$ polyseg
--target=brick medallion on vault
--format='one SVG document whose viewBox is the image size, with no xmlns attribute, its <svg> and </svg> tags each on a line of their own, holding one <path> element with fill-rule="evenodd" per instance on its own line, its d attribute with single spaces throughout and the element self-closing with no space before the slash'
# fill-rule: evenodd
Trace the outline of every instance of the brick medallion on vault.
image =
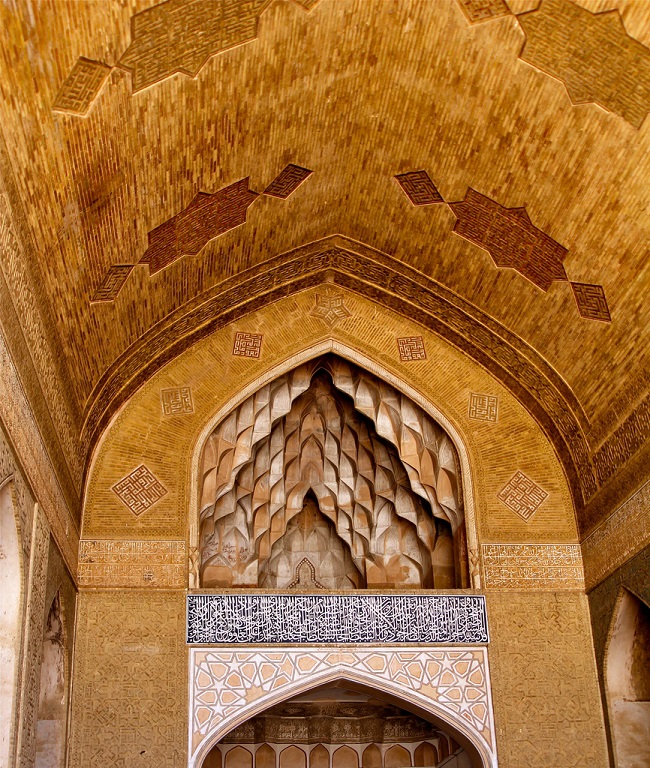
<svg viewBox="0 0 650 768">
<path fill-rule="evenodd" d="M 548 493 L 545 491 L 521 471 L 517 471 L 504 487 L 497 495 L 500 500 L 512 511 L 516 513 L 526 521 L 528 521 L 548 496 Z"/>
</svg>

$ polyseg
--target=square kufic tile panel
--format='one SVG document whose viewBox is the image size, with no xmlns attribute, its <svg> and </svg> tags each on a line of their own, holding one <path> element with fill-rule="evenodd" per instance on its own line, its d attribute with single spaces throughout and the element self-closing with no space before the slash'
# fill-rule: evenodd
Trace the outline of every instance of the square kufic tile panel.
<svg viewBox="0 0 650 768">
<path fill-rule="evenodd" d="M 142 464 L 127 475 L 111 488 L 114 492 L 136 517 L 145 512 L 167 494 L 167 490 L 146 466 Z"/>
<path fill-rule="evenodd" d="M 191 388 L 187 386 L 174 388 L 162 389 L 160 393 L 162 411 L 165 416 L 169 416 L 193 413 L 194 411 Z"/>
<path fill-rule="evenodd" d="M 522 472 L 518 470 L 511 478 L 501 491 L 497 494 L 498 498 L 510 509 L 524 519 L 528 521 L 548 496 L 548 493 Z"/>
<path fill-rule="evenodd" d="M 206 747 L 237 725 L 271 704 L 310 689 L 322 682 L 348 678 L 392 694 L 438 715 L 472 739 L 491 768 L 496 768 L 496 748 L 486 647 L 462 649 L 450 647 L 422 648 L 386 647 L 370 649 L 352 646 L 343 650 L 335 646 L 315 648 L 238 646 L 234 647 L 191 648 L 190 653 L 190 767 L 199 768 Z"/>
<path fill-rule="evenodd" d="M 261 349 L 263 337 L 262 334 L 240 332 L 236 332 L 233 347 L 232 355 L 253 358 L 259 358 L 261 353 Z"/>
<path fill-rule="evenodd" d="M 398 337 L 397 342 L 400 360 L 404 362 L 419 360 L 426 360 L 427 356 L 422 336 Z"/>
<path fill-rule="evenodd" d="M 469 397 L 468 416 L 471 419 L 492 422 L 497 422 L 498 418 L 498 410 L 499 398 L 496 396 L 472 392 Z"/>
</svg>

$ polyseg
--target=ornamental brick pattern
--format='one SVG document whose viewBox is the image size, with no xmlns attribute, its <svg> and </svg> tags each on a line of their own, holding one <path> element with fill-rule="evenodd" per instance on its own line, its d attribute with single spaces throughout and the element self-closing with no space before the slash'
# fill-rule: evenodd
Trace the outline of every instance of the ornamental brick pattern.
<svg viewBox="0 0 650 768">
<path fill-rule="evenodd" d="M 283 170 L 271 183 L 264 191 L 265 195 L 286 199 L 290 195 L 311 175 L 312 171 L 293 164 L 288 164 Z"/>
<path fill-rule="evenodd" d="M 194 409 L 190 387 L 179 387 L 175 388 L 170 388 L 161 390 L 161 404 L 163 415 L 170 416 L 184 414 L 193 413 Z"/>
<path fill-rule="evenodd" d="M 470 393 L 468 412 L 469 419 L 492 422 L 496 422 L 498 418 L 498 397 L 491 395 L 476 393 Z"/>
<path fill-rule="evenodd" d="M 423 340 L 421 336 L 415 336 L 411 337 L 398 338 L 397 342 L 400 359 L 402 362 L 406 362 L 426 359 L 426 352 Z"/>
<path fill-rule="evenodd" d="M 421 170 L 397 175 L 395 177 L 400 186 L 413 205 L 418 206 L 443 203 L 444 201 L 428 174 L 426 170 Z"/>
<path fill-rule="evenodd" d="M 545 491 L 521 471 L 517 471 L 504 487 L 497 495 L 497 496 L 506 506 L 525 520 L 529 520 L 548 496 L 548 493 Z"/>
<path fill-rule="evenodd" d="M 263 338 L 263 334 L 236 332 L 233 348 L 233 355 L 251 358 L 259 358 L 261 353 L 261 347 Z"/>
<path fill-rule="evenodd" d="M 167 494 L 167 490 L 144 464 L 134 470 L 112 487 L 113 491 L 118 497 L 131 511 L 137 517 L 146 511 Z"/>
</svg>

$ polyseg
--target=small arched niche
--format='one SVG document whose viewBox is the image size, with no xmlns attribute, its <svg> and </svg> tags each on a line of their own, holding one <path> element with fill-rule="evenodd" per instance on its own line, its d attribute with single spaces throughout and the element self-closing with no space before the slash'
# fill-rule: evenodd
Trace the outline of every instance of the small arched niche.
<svg viewBox="0 0 650 768">
<path fill-rule="evenodd" d="M 605 672 L 616 763 L 617 768 L 641 768 L 650 765 L 650 607 L 624 587 L 619 597 L 610 633 Z"/>
<path fill-rule="evenodd" d="M 13 746 L 13 740 L 15 731 L 17 676 L 20 653 L 22 592 L 22 572 L 18 525 L 13 495 L 13 482 L 7 482 L 0 489 L 0 594 L 2 598 L 0 602 L 0 765 L 9 765 Z"/>
<path fill-rule="evenodd" d="M 65 656 L 64 625 L 59 591 L 57 592 L 48 611 L 43 642 L 39 695 L 38 718 L 36 729 L 36 749 L 35 768 L 63 768 L 65 757 L 66 698 L 65 673 Z"/>
<path fill-rule="evenodd" d="M 246 768 L 365 768 L 435 768 L 443 765 L 447 768 L 481 768 L 482 760 L 461 747 L 450 732 L 393 702 L 389 702 L 379 692 L 351 687 L 342 682 L 319 687 L 275 705 L 237 726 L 212 747 L 201 764 L 201 768 Z M 238 755 L 236 767 L 233 762 L 234 755 Z"/>
<path fill-rule="evenodd" d="M 459 458 L 449 434 L 416 403 L 374 374 L 331 353 L 310 361 L 262 386 L 224 418 L 206 439 L 200 463 L 199 514 L 200 585 L 204 587 L 324 588 L 329 589 L 389 588 L 445 589 L 469 587 L 465 523 Z"/>
</svg>

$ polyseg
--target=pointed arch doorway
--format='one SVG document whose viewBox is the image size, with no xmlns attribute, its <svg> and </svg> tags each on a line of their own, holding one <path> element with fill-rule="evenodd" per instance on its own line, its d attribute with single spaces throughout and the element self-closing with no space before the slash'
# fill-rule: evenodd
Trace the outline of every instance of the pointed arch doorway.
<svg viewBox="0 0 650 768">
<path fill-rule="evenodd" d="M 206 758 L 220 741 L 235 729 L 273 707 L 311 692 L 335 687 L 399 709 L 432 725 L 432 733 L 419 741 L 436 749 L 436 764 L 441 764 L 433 733 L 437 732 L 445 735 L 447 752 L 454 743 L 467 758 L 472 768 L 498 768 L 486 649 L 453 647 L 429 649 L 396 647 L 378 649 L 342 648 L 248 647 L 245 651 L 240 648 L 196 649 L 190 650 L 190 697 L 189 768 L 207 768 Z M 369 768 L 387 768 L 397 756 L 386 756 L 387 748 L 380 748 L 380 763 L 375 758 Z M 414 744 L 408 766 L 416 765 L 415 752 L 420 742 Z M 365 767 L 357 744 L 358 768 Z M 364 747 L 379 746 L 370 740 Z M 267 768 L 283 768 L 280 763 Z M 421 749 L 418 759 L 424 759 Z M 329 764 L 323 768 L 337 768 Z"/>
</svg>

